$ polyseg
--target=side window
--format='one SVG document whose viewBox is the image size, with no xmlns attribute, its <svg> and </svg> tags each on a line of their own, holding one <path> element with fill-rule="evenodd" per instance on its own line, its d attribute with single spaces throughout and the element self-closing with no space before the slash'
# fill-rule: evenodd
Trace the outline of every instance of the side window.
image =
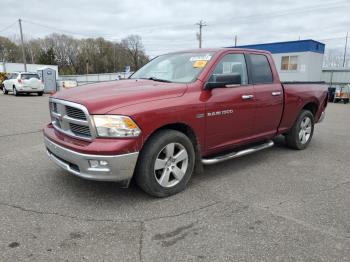
<svg viewBox="0 0 350 262">
<path fill-rule="evenodd" d="M 240 84 L 243 85 L 248 84 L 248 78 L 246 64 L 245 59 L 243 54 L 227 54 L 229 55 L 225 55 L 222 59 L 217 65 L 214 71 L 209 80 L 209 82 L 217 82 L 217 79 L 220 79 L 221 76 L 230 75 L 234 75 L 240 77 Z"/>
<path fill-rule="evenodd" d="M 273 81 L 272 71 L 267 58 L 265 55 L 261 55 L 251 54 L 250 57 L 251 65 L 252 69 L 253 81 L 254 84 L 263 83 L 272 83 Z"/>
</svg>

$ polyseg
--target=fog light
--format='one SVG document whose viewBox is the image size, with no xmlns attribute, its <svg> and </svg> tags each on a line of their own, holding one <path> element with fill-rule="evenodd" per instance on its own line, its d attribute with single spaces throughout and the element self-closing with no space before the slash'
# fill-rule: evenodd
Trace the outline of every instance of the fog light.
<svg viewBox="0 0 350 262">
<path fill-rule="evenodd" d="M 107 166 L 108 166 L 108 162 L 104 160 L 89 160 L 90 167 L 93 168 L 103 168 Z"/>
<path fill-rule="evenodd" d="M 99 161 L 95 160 L 89 160 L 90 164 L 90 167 L 95 168 L 97 168 L 99 165 Z"/>
<path fill-rule="evenodd" d="M 103 166 L 107 166 L 108 164 L 108 162 L 103 160 L 99 161 L 100 165 Z"/>
</svg>

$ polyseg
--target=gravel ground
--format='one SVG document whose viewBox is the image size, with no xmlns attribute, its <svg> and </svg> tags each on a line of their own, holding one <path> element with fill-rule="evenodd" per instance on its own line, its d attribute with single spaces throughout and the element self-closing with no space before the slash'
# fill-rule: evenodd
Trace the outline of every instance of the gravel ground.
<svg viewBox="0 0 350 262">
<path fill-rule="evenodd" d="M 120 189 L 116 184 L 83 180 L 66 173 L 49 161 L 46 155 L 40 130 L 49 121 L 48 106 L 48 97 L 0 95 L 0 261 L 225 261 L 350 261 L 350 109 L 350 105 L 329 104 L 325 121 L 316 126 L 314 137 L 307 150 L 296 151 L 285 148 L 283 138 L 275 138 L 276 146 L 249 156 L 206 167 L 203 174 L 193 176 L 186 191 L 165 199 L 151 198 L 133 185 L 130 189 Z"/>
</svg>

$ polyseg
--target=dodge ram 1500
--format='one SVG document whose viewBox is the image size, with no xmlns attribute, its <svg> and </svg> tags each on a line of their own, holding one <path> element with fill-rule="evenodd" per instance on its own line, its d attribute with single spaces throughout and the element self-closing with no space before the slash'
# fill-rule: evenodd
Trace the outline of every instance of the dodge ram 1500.
<svg viewBox="0 0 350 262">
<path fill-rule="evenodd" d="M 49 104 L 52 121 L 44 129 L 44 139 L 48 155 L 58 165 L 69 172 L 80 177 L 93 180 L 122 182 L 127 187 L 133 177 L 139 186 L 149 194 L 160 197 L 170 196 L 184 189 L 192 174 L 196 171 L 201 172 L 203 165 L 213 164 L 271 147 L 275 136 L 284 135 L 287 146 L 297 150 L 305 149 L 311 141 L 314 131 L 314 124 L 323 120 L 327 103 L 327 87 L 316 83 L 281 83 L 270 53 L 265 51 L 229 48 L 222 49 L 202 49 L 171 53 L 156 57 L 126 80 L 93 84 L 59 92 L 50 97 Z"/>
</svg>

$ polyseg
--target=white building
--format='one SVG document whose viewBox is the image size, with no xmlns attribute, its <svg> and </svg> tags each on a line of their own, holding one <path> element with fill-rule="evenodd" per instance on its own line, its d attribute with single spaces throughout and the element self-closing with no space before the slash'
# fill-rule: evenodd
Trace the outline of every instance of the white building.
<svg viewBox="0 0 350 262">
<path fill-rule="evenodd" d="M 24 71 L 24 64 L 22 63 L 9 63 L 1 62 L 0 60 L 0 72 L 4 72 L 8 73 L 19 72 Z M 39 70 L 43 68 L 50 68 L 56 71 L 56 78 L 58 78 L 58 66 L 56 65 L 52 65 L 34 64 L 27 64 L 27 71 L 30 72 L 37 72 L 37 70 Z"/>
<path fill-rule="evenodd" d="M 241 48 L 264 50 L 271 52 L 280 77 L 281 81 L 317 81 L 315 82 L 321 81 L 322 68 L 325 44 L 312 40 L 301 40 L 295 41 L 269 43 L 252 45 L 238 46 Z"/>
</svg>

